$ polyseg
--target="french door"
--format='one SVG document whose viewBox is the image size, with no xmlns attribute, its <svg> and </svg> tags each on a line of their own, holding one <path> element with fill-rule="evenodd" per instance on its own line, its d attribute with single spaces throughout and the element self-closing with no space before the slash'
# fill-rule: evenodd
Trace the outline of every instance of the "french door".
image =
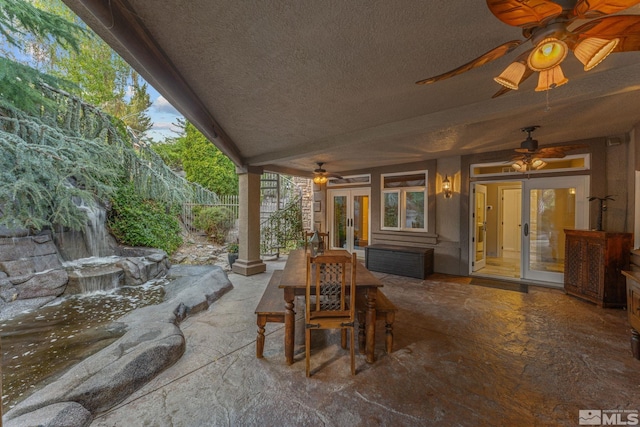
<svg viewBox="0 0 640 427">
<path fill-rule="evenodd" d="M 587 176 L 575 176 L 573 177 L 531 179 L 523 181 L 522 238 L 522 262 L 521 269 L 523 278 L 555 283 L 558 287 L 562 286 L 565 257 L 565 242 L 564 229 L 588 229 L 588 207 L 589 181 Z"/>
<path fill-rule="evenodd" d="M 356 189 L 328 190 L 328 221 L 330 233 L 329 249 L 345 249 L 352 253 L 356 252 L 358 256 L 364 258 L 364 248 L 369 244 L 370 238 L 370 188 L 360 188 Z"/>
<path fill-rule="evenodd" d="M 470 271 L 474 273 L 501 276 L 500 270 L 485 268 L 487 254 L 491 257 L 492 265 L 508 265 L 507 259 L 519 256 L 520 268 L 516 277 L 537 281 L 546 282 L 553 287 L 562 287 L 565 257 L 565 242 L 564 229 L 588 229 L 589 208 L 588 204 L 589 184 L 589 176 L 572 176 L 568 177 L 533 178 L 517 180 L 472 183 L 472 207 L 470 225 L 471 237 L 470 248 L 471 266 Z M 488 216 L 488 205 L 497 204 L 501 206 L 501 215 Z M 511 270 L 506 271 L 505 276 L 513 277 Z M 488 227 L 491 231 L 490 236 L 486 233 Z"/>
</svg>

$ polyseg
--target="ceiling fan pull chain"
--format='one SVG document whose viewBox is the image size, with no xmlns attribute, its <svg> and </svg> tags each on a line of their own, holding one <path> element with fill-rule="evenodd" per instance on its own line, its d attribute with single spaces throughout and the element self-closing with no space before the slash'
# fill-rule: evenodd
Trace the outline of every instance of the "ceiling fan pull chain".
<svg viewBox="0 0 640 427">
<path fill-rule="evenodd" d="M 547 113 L 551 111 L 551 109 L 549 101 L 549 94 L 550 90 L 547 90 L 545 91 L 546 95 L 546 105 L 544 111 L 545 112 Z"/>
</svg>

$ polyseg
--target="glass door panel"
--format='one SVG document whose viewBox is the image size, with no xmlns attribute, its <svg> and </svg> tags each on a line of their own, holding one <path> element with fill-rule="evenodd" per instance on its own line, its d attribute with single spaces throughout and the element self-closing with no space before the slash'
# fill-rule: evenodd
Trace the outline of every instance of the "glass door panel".
<svg viewBox="0 0 640 427">
<path fill-rule="evenodd" d="M 369 195 L 354 195 L 353 198 L 353 250 L 364 253 L 364 247 L 368 246 L 369 226 Z"/>
<path fill-rule="evenodd" d="M 473 272 L 485 267 L 486 263 L 486 224 L 487 186 L 476 183 L 474 192 L 475 196 L 473 221 L 474 227 L 474 242 L 473 246 L 474 250 L 473 263 Z"/>
<path fill-rule="evenodd" d="M 334 249 L 339 248 L 343 248 L 346 246 L 347 238 L 347 195 L 335 194 L 332 198 L 333 213 L 332 218 L 332 225 L 330 233 L 331 244 L 330 247 Z"/>
<path fill-rule="evenodd" d="M 588 207 L 587 203 L 588 177 L 564 177 L 560 179 L 554 178 L 531 179 L 525 182 L 525 205 L 523 223 L 523 277 L 555 283 L 562 287 L 565 257 L 565 240 L 564 229 L 586 229 L 588 225 Z"/>
</svg>

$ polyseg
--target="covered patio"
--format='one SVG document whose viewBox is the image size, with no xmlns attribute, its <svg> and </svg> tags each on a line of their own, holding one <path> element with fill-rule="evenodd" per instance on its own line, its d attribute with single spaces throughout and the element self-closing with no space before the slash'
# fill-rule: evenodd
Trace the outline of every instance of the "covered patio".
<svg viewBox="0 0 640 427">
<path fill-rule="evenodd" d="M 357 375 L 349 373 L 349 352 L 341 349 L 339 333 L 315 334 L 312 350 L 312 380 L 305 378 L 303 335 L 296 338 L 295 364 L 288 366 L 284 359 L 283 324 L 268 323 L 264 359 L 255 358 L 256 325 L 253 310 L 274 269 L 283 269 L 284 260 L 266 262 L 267 272 L 255 276 L 230 275 L 234 288 L 207 310 L 182 323 L 188 349 L 179 361 L 113 409 L 97 416 L 91 426 L 140 425 L 203 426 L 224 425 L 299 425 L 356 426 L 386 425 L 403 426 L 428 425 L 577 425 L 580 409 L 637 411 L 640 405 L 637 393 L 637 361 L 630 356 L 629 329 L 624 310 L 602 310 L 592 304 L 564 295 L 561 291 L 529 286 L 528 293 L 469 284 L 470 279 L 438 274 L 423 280 L 377 273 L 387 294 L 399 308 L 395 324 L 395 344 L 392 354 L 384 353 L 384 329 L 379 323 L 375 364 L 367 364 L 363 354 L 356 357 Z"/>
<path fill-rule="evenodd" d="M 455 77 L 420 87 L 414 82 L 449 71 L 510 40 L 523 40 L 522 29 L 500 22 L 482 2 L 367 1 L 291 2 L 92 0 L 64 1 L 209 139 L 235 162 L 240 178 L 240 256 L 229 277 L 236 288 L 208 310 L 183 323 L 188 350 L 180 360 L 121 404 L 94 419 L 94 426 L 130 425 L 132 419 L 143 425 L 480 425 L 577 425 L 580 410 L 640 410 L 637 361 L 631 355 L 626 311 L 605 309 L 563 294 L 561 279 L 550 284 L 557 289 L 534 286 L 535 280 L 521 280 L 518 288 L 506 289 L 470 284 L 474 259 L 474 185 L 486 179 L 530 183 L 536 178 L 561 183 L 577 177 L 587 183 L 578 189 L 583 229 L 594 228 L 598 209 L 586 201 L 589 195 L 619 194 L 609 205 L 605 230 L 638 233 L 635 183 L 640 163 L 640 52 L 616 52 L 594 70 L 586 73 L 574 56 L 562 63 L 569 83 L 540 93 L 534 78 L 522 83 L 519 89 L 491 98 L 501 87 L 493 81 L 525 48 Z M 312 356 L 313 379 L 305 379 L 301 335 L 296 340 L 295 364 L 287 365 L 284 358 L 284 331 L 281 324 L 268 323 L 264 359 L 255 359 L 256 320 L 253 312 L 273 271 L 284 267 L 284 261 L 266 261 L 259 258 L 259 179 L 264 170 L 311 178 L 319 161 L 328 172 L 366 180 L 332 191 L 324 184 L 314 186 L 314 229 L 332 231 L 332 195 L 347 189 L 353 197 L 367 198 L 366 235 L 358 234 L 360 244 L 397 243 L 434 250 L 434 273 L 425 280 L 378 274 L 386 296 L 397 306 L 394 352 L 384 353 L 384 328 L 377 326 L 376 362 L 368 365 L 361 354 L 357 359 L 357 376 L 349 375 L 348 354 L 340 348 L 338 335 L 317 335 Z M 537 125 L 540 146 L 578 145 L 579 166 L 527 174 L 516 173 L 507 165 L 524 137 L 521 128 Z M 404 224 L 386 224 L 385 198 L 395 190 L 384 183 L 403 175 L 410 184 L 396 192 L 405 199 L 408 192 L 423 204 L 420 216 L 403 215 Z M 482 177 L 472 175 L 476 164 L 498 169 Z M 442 182 L 449 178 L 452 192 L 445 195 Z M 557 1 L 569 11 L 575 1 Z M 639 15 L 639 5 L 624 12 Z"/>
<path fill-rule="evenodd" d="M 327 172 L 367 179 L 357 190 L 367 191 L 369 216 L 359 229 L 358 241 L 376 244 L 392 242 L 435 249 L 435 272 L 464 275 L 473 273 L 473 185 L 483 179 L 524 182 L 542 176 L 562 182 L 570 176 L 587 177 L 587 185 L 577 190 L 583 221 L 569 226 L 588 230 L 596 226 L 597 205 L 585 203 L 588 196 L 618 195 L 609 205 L 604 227 L 607 231 L 640 233 L 635 214 L 634 171 L 639 168 L 638 131 L 640 120 L 640 57 L 635 26 L 623 27 L 623 52 L 615 51 L 593 70 L 586 71 L 572 50 L 561 64 L 567 83 L 537 92 L 539 72 L 506 93 L 493 79 L 537 45 L 537 38 L 552 30 L 541 21 L 535 38 L 506 18 L 511 9 L 536 21 L 540 16 L 523 1 L 470 2 L 461 0 L 438 3 L 409 0 L 396 2 L 342 1 L 316 2 L 271 1 L 267 2 L 207 1 L 65 0 L 66 4 L 236 164 L 240 179 L 240 253 L 234 271 L 248 276 L 265 270 L 259 251 L 259 177 L 264 170 L 311 178 L 319 162 Z M 423 173 L 424 211 L 414 223 L 388 225 L 383 221 L 385 176 Z M 576 146 L 573 152 L 583 163 L 567 168 L 545 169 L 524 174 L 510 168 L 510 161 L 524 136 L 521 129 L 534 126 L 541 147 Z M 560 0 L 534 3 L 544 10 L 585 11 L 592 17 L 615 10 L 633 17 L 640 14 L 638 2 L 595 2 Z M 331 214 L 332 202 L 327 183 L 315 187 L 313 228 L 337 235 Z M 480 65 L 455 76 L 422 86 L 415 82 L 445 73 L 481 57 Z M 499 171 L 489 176 L 473 176 L 470 168 L 475 164 L 490 164 Z M 561 22 L 561 39 L 584 20 L 582 15 L 568 26 Z M 499 46 L 511 46 L 494 60 L 482 56 Z M 452 192 L 445 198 L 443 183 L 448 177 Z M 543 279 L 524 273 L 518 277 L 530 282 Z M 561 279 L 554 277 L 552 286 L 561 287 Z M 567 182 L 566 191 L 576 187 Z"/>
</svg>

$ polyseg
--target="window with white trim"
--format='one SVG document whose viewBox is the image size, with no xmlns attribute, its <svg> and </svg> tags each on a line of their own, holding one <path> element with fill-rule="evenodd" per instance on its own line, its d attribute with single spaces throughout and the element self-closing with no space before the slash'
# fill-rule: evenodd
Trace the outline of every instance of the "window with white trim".
<svg viewBox="0 0 640 427">
<path fill-rule="evenodd" d="M 427 230 L 427 171 L 381 174 L 382 194 L 381 230 L 414 231 L 423 232 Z"/>
</svg>

